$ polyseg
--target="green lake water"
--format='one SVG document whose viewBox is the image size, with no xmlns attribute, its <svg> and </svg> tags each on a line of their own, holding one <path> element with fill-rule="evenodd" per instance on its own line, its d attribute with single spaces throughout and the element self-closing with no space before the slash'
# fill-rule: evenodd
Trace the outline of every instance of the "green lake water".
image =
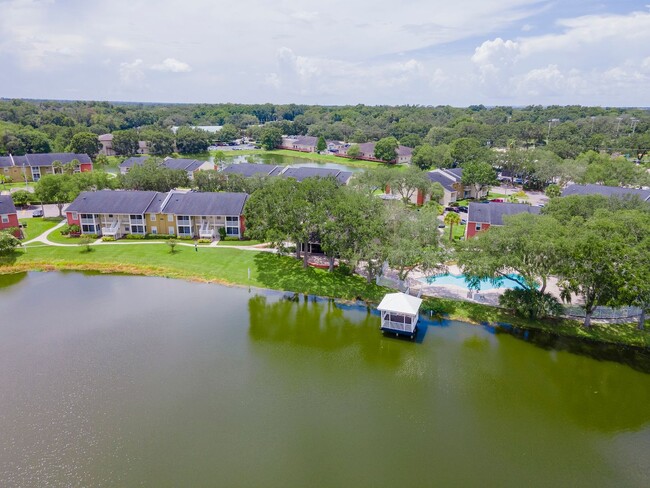
<svg viewBox="0 0 650 488">
<path fill-rule="evenodd" d="M 543 340 L 544 348 L 507 333 L 456 322 L 425 322 L 418 343 L 381 336 L 378 317 L 363 307 L 260 291 L 153 278 L 66 273 L 33 273 L 0 277 L 0 486 L 303 487 L 557 486 L 584 487 L 647 487 L 650 483 L 650 374 L 643 372 L 644 354 L 627 356 L 629 364 L 574 354 Z"/>
</svg>

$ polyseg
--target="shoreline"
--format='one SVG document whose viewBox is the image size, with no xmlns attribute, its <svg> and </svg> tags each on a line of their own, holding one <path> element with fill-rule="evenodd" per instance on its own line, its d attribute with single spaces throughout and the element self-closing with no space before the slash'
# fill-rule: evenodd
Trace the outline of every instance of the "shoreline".
<svg viewBox="0 0 650 488">
<path fill-rule="evenodd" d="M 563 320 L 533 322 L 513 315 L 503 309 L 488 305 L 466 302 L 447 298 L 425 297 L 421 314 L 430 318 L 436 317 L 440 320 L 452 320 L 465 322 L 476 326 L 505 324 L 519 329 L 540 331 L 577 340 L 584 340 L 591 343 L 645 349 L 650 348 L 650 330 L 639 331 L 634 324 L 593 324 L 591 329 L 584 329 L 578 321 Z M 59 271 L 96 272 L 102 274 L 120 274 L 134 276 L 147 276 L 181 280 L 192 282 L 288 293 L 302 293 L 325 299 L 333 299 L 342 303 L 364 303 L 369 306 L 376 306 L 378 301 L 370 297 L 358 296 L 354 299 L 286 289 L 251 284 L 214 277 L 208 278 L 190 273 L 182 272 L 163 267 L 129 264 L 50 262 L 34 261 L 4 265 L 0 265 L 0 275 L 30 272 L 55 272 Z"/>
</svg>

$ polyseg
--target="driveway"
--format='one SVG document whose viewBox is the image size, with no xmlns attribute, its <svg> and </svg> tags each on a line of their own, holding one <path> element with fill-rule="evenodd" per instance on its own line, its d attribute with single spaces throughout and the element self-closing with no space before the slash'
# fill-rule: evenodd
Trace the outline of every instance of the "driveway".
<svg viewBox="0 0 650 488">
<path fill-rule="evenodd" d="M 543 192 L 539 191 L 525 191 L 528 198 L 528 202 L 534 206 L 538 206 L 541 204 L 546 204 L 549 200 L 547 196 Z M 496 186 L 490 188 L 490 192 L 504 194 L 508 196 L 512 195 L 522 190 L 521 186 Z"/>
<path fill-rule="evenodd" d="M 41 209 L 41 205 L 33 205 L 17 210 L 18 218 L 21 219 L 32 218 L 33 211 L 37 209 Z M 58 206 L 55 204 L 43 204 L 45 218 L 46 217 L 58 217 L 59 213 Z M 65 209 L 67 208 L 68 204 L 63 205 L 63 213 L 65 216 Z"/>
</svg>

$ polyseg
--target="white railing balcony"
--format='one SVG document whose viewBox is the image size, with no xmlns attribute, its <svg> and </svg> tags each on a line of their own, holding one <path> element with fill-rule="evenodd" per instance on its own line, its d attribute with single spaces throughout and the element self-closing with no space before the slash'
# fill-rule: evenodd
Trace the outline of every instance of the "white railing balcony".
<svg viewBox="0 0 650 488">
<path fill-rule="evenodd" d="M 83 224 L 90 225 L 95 225 L 97 222 L 98 221 L 94 218 L 80 218 L 80 222 L 83 226 Z"/>
<path fill-rule="evenodd" d="M 119 233 L 120 227 L 120 221 L 116 220 L 116 221 L 111 222 L 106 226 L 102 226 L 101 231 L 103 236 L 109 236 L 113 237 L 117 235 Z"/>
<path fill-rule="evenodd" d="M 406 323 L 402 322 L 398 322 L 387 320 L 382 320 L 381 328 L 384 328 L 399 331 L 409 332 L 413 332 L 416 324 Z"/>
</svg>

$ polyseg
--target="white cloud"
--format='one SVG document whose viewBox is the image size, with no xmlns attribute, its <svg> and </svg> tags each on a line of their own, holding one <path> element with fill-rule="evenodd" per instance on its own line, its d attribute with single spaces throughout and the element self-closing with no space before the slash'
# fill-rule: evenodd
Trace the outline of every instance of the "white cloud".
<svg viewBox="0 0 650 488">
<path fill-rule="evenodd" d="M 397 6 L 387 0 L 332 0 L 324 7 L 322 0 L 280 0 L 272 4 L 259 0 L 232 2 L 189 0 L 180 8 L 173 0 L 159 0 L 154 10 L 144 2 L 117 0 L 110 2 L 63 2 L 28 0 L 0 0 L 0 66 L 12 68 L 12 75 L 2 88 L 3 96 L 57 97 L 64 89 L 74 89 L 86 98 L 97 98 L 106 93 L 123 100 L 343 103 L 506 104 L 555 103 L 650 104 L 650 92 L 645 88 L 650 70 L 650 15 L 648 11 L 583 16 L 557 20 L 552 15 L 563 8 L 563 4 L 540 0 L 466 0 L 457 3 L 444 0 L 410 0 Z M 184 90 L 179 90 L 175 76 L 151 76 L 151 70 L 163 73 L 183 73 Z M 170 35 L 180 25 L 189 26 L 180 37 Z M 34 73 L 47 76 L 47 83 L 36 83 Z M 85 78 L 66 76 L 71 66 Z M 614 0 L 604 0 L 604 13 Z"/>
<path fill-rule="evenodd" d="M 176 73 L 187 72 L 191 71 L 191 67 L 186 63 L 173 58 L 167 58 L 160 63 L 151 66 L 151 69 L 158 71 L 171 72 Z"/>
<path fill-rule="evenodd" d="M 119 69 L 119 74 L 121 82 L 125 84 L 130 84 L 142 81 L 144 78 L 144 72 L 142 68 L 143 64 L 143 59 L 137 59 L 131 62 L 121 62 Z"/>
</svg>

